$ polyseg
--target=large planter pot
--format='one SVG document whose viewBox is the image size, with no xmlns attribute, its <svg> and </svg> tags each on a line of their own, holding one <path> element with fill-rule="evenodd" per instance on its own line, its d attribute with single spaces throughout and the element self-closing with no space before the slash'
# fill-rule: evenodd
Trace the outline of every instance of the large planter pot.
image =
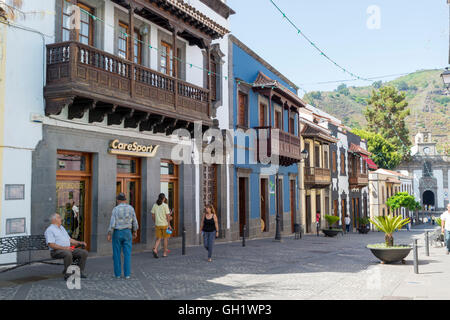
<svg viewBox="0 0 450 320">
<path fill-rule="evenodd" d="M 338 229 L 322 229 L 322 231 L 325 235 L 327 237 L 335 237 L 340 233 L 342 233 L 342 230 Z"/>
<path fill-rule="evenodd" d="M 405 263 L 405 259 L 409 254 L 413 247 L 406 245 L 397 246 L 389 248 L 384 247 L 373 247 L 369 245 L 367 248 L 370 249 L 373 254 L 381 261 L 386 264 L 390 263 L 399 262 Z"/>
<path fill-rule="evenodd" d="M 369 229 L 365 227 L 360 227 L 362 228 L 358 228 L 358 232 L 361 234 L 368 234 L 369 230 Z"/>
</svg>

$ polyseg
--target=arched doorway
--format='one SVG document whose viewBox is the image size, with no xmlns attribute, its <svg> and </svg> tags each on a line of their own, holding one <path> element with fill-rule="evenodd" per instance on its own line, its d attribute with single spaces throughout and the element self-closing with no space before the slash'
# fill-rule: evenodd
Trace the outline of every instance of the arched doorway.
<svg viewBox="0 0 450 320">
<path fill-rule="evenodd" d="M 433 192 L 428 190 L 423 193 L 423 204 L 425 208 L 428 208 L 430 206 L 435 206 L 435 196 Z"/>
</svg>

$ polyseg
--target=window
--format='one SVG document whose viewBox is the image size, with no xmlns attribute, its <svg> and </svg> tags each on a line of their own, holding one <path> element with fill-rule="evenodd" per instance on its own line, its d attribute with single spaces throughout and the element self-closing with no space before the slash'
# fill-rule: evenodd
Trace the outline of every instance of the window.
<svg viewBox="0 0 450 320">
<path fill-rule="evenodd" d="M 217 72 L 218 70 L 217 63 L 211 59 L 211 99 L 212 101 L 216 101 L 217 99 Z"/>
<path fill-rule="evenodd" d="M 289 120 L 289 133 L 294 134 L 295 134 L 295 116 L 291 115 L 290 119 Z"/>
<path fill-rule="evenodd" d="M 314 158 L 315 166 L 316 168 L 320 168 L 320 147 L 319 145 L 315 145 L 315 151 L 314 156 L 315 160 Z"/>
<path fill-rule="evenodd" d="M 267 109 L 268 109 L 266 104 L 262 103 L 261 102 L 259 111 L 260 115 L 259 120 L 259 125 L 262 127 L 267 126 Z"/>
<path fill-rule="evenodd" d="M 282 127 L 282 116 L 281 112 L 276 110 L 275 113 L 275 120 L 274 118 L 275 122 L 274 125 L 275 129 L 280 129 L 281 131 Z"/>
<path fill-rule="evenodd" d="M 337 160 L 336 151 L 333 151 L 332 154 L 332 164 L 333 172 L 336 172 L 337 168 Z"/>
<path fill-rule="evenodd" d="M 341 151 L 340 160 L 341 175 L 345 175 L 346 171 L 345 154 L 346 153 L 342 152 Z"/>
<path fill-rule="evenodd" d="M 77 4 L 80 9 L 80 23 L 79 42 L 89 45 L 93 45 L 93 36 L 94 22 L 92 16 L 94 13 L 93 9 L 85 5 L 79 3 Z M 71 13 L 70 11 L 72 4 L 68 3 L 67 1 L 63 1 L 62 20 L 62 41 L 70 41 L 70 17 Z"/>
<path fill-rule="evenodd" d="M 173 70 L 172 59 L 173 50 L 171 45 L 165 42 L 161 42 L 161 72 L 166 74 L 168 75 L 172 75 Z"/>
<path fill-rule="evenodd" d="M 308 156 L 306 160 L 305 161 L 305 165 L 307 168 L 310 167 L 310 145 L 309 143 L 305 143 L 305 150 L 309 151 L 308 152 Z"/>
<path fill-rule="evenodd" d="M 328 155 L 328 151 L 324 151 L 324 168 L 327 169 L 329 168 L 329 162 Z"/>
<path fill-rule="evenodd" d="M 239 97 L 238 106 L 238 114 L 237 125 L 246 127 L 247 125 L 247 104 L 248 98 L 247 100 L 247 95 L 241 92 L 239 92 L 238 97 Z"/>
<path fill-rule="evenodd" d="M 161 58 L 160 62 L 161 72 L 166 74 L 170 76 L 174 76 L 173 63 L 173 49 L 172 45 L 166 42 L 162 41 L 161 42 Z M 176 57 L 178 58 L 177 68 L 177 72 L 179 76 L 181 69 L 181 52 L 180 48 L 177 48 L 177 53 Z"/>
<path fill-rule="evenodd" d="M 122 22 L 119 22 L 118 48 L 118 55 L 125 59 L 130 59 L 131 54 L 130 53 L 129 43 L 128 41 L 129 29 L 128 25 Z M 134 63 L 141 64 L 142 38 L 138 31 L 136 29 L 133 34 L 134 48 Z"/>
</svg>

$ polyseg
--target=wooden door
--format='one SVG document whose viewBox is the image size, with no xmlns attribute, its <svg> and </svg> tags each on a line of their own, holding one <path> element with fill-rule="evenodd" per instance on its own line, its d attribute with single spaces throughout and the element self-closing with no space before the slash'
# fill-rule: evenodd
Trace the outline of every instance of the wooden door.
<svg viewBox="0 0 450 320">
<path fill-rule="evenodd" d="M 294 233 L 295 216 L 296 210 L 296 199 L 295 184 L 295 180 L 290 180 L 290 202 L 291 220 L 292 233 Z"/>
<path fill-rule="evenodd" d="M 280 219 L 280 230 L 282 231 L 284 230 L 283 213 L 283 190 L 283 181 L 284 180 L 280 179 L 278 181 L 278 195 L 277 193 L 278 201 L 278 207 Z"/>
<path fill-rule="evenodd" d="M 338 207 L 339 205 L 338 200 L 334 200 L 333 203 L 333 210 L 334 216 L 338 216 Z"/>
<path fill-rule="evenodd" d="M 136 158 L 124 156 L 117 156 L 117 169 L 116 192 L 116 196 L 120 193 L 124 193 L 126 197 L 128 203 L 134 208 L 139 226 L 137 238 L 133 240 L 133 243 L 139 243 L 140 241 L 141 232 L 140 231 L 142 227 L 141 222 L 141 179 L 140 158 Z"/>
<path fill-rule="evenodd" d="M 268 180 L 266 179 L 261 179 L 260 183 L 261 183 L 260 191 L 261 193 L 260 209 L 261 215 L 261 220 L 264 225 L 263 229 L 262 227 L 262 232 L 267 232 L 268 228 L 267 221 L 267 212 L 266 208 L 268 203 L 268 198 L 267 200 L 268 194 Z"/>
<path fill-rule="evenodd" d="M 345 221 L 345 217 L 347 213 L 346 208 L 346 201 L 347 200 L 343 199 L 341 201 L 341 209 L 342 215 L 341 217 L 342 221 L 342 225 L 344 231 L 346 227 Z"/>
<path fill-rule="evenodd" d="M 246 218 L 246 202 L 247 198 L 246 191 L 246 180 L 248 179 L 240 177 L 239 180 L 239 217 L 240 233 L 240 237 L 244 237 L 244 227 L 247 223 Z"/>
<path fill-rule="evenodd" d="M 171 212 L 172 220 L 170 223 L 173 229 L 172 237 L 177 237 L 181 234 L 179 228 L 180 230 L 180 223 L 179 200 L 179 169 L 177 165 L 170 161 L 166 160 L 162 160 L 160 170 L 160 192 L 165 194 L 167 200 L 167 204 Z"/>
<path fill-rule="evenodd" d="M 90 155 L 78 152 L 66 151 L 58 151 L 57 156 L 56 187 L 56 212 L 62 217 L 62 224 L 70 236 L 76 240 L 87 242 L 87 249 L 90 250 L 91 230 L 91 160 Z"/>
<path fill-rule="evenodd" d="M 311 233 L 311 198 L 308 194 L 305 198 L 306 214 L 306 233 Z"/>
</svg>

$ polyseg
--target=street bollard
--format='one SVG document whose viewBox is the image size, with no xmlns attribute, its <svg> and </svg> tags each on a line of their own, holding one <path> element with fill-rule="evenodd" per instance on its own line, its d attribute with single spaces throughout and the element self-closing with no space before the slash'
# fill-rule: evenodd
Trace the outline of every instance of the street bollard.
<svg viewBox="0 0 450 320">
<path fill-rule="evenodd" d="M 185 228 L 183 228 L 182 237 L 182 255 L 185 255 L 186 253 L 186 232 Z"/>
<path fill-rule="evenodd" d="M 246 225 L 244 225 L 243 228 L 243 233 L 242 242 L 242 246 L 244 247 L 246 246 L 245 241 L 246 229 Z"/>
<path fill-rule="evenodd" d="M 418 262 L 418 252 L 417 239 L 414 239 L 413 249 L 414 261 L 414 270 L 415 274 L 417 274 L 419 273 Z"/>
<path fill-rule="evenodd" d="M 425 236 L 425 242 L 426 256 L 430 256 L 429 249 L 429 231 L 426 231 Z"/>
</svg>

